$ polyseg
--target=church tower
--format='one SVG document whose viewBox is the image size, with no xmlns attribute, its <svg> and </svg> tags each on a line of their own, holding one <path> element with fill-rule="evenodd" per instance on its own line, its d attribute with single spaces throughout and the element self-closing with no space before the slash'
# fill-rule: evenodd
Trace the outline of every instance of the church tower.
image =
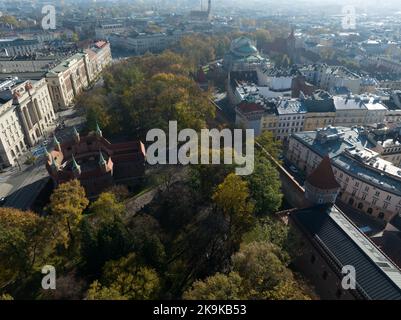
<svg viewBox="0 0 401 320">
<path fill-rule="evenodd" d="M 336 180 L 332 169 L 331 162 L 329 156 L 326 156 L 306 180 L 305 185 L 305 196 L 308 201 L 315 205 L 330 204 L 334 204 L 339 193 L 341 187 Z"/>
</svg>

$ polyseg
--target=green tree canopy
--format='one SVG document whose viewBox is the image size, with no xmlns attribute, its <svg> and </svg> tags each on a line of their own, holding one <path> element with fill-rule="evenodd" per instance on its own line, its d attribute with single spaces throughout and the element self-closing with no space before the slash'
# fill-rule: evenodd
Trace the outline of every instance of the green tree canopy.
<svg viewBox="0 0 401 320">
<path fill-rule="evenodd" d="M 0 287 L 6 284 L 11 283 L 16 280 L 21 280 L 27 277 L 37 268 L 43 263 L 51 251 L 52 238 L 48 236 L 45 220 L 34 213 L 30 212 L 23 212 L 17 209 L 5 208 L 0 208 Z"/>
<path fill-rule="evenodd" d="M 115 298 L 133 300 L 147 300 L 156 298 L 160 289 L 160 280 L 155 270 L 138 264 L 135 254 L 133 253 L 117 261 L 111 261 L 106 264 L 104 268 L 101 284 L 98 282 L 94 282 L 89 289 L 87 297 L 92 300 L 109 299 Z"/>
<path fill-rule="evenodd" d="M 182 299 L 191 300 L 237 300 L 242 298 L 242 279 L 237 272 L 232 272 L 227 275 L 219 273 L 207 278 L 203 281 L 195 281 L 192 285 L 192 287 L 185 292 Z"/>
<path fill-rule="evenodd" d="M 248 182 L 251 196 L 255 203 L 255 213 L 264 215 L 277 212 L 281 206 L 283 196 L 281 190 L 281 183 L 278 172 L 268 159 L 259 155 L 255 160 L 255 168 L 253 173 L 245 178 Z"/>
<path fill-rule="evenodd" d="M 78 180 L 73 180 L 59 185 L 54 191 L 50 199 L 50 203 L 47 208 L 51 215 L 50 218 L 54 224 L 54 228 L 55 236 L 66 246 L 68 246 L 69 242 L 74 240 L 76 233 L 77 233 L 79 224 L 82 218 L 82 214 L 85 208 L 88 206 L 89 202 L 85 195 L 85 191 Z"/>
</svg>

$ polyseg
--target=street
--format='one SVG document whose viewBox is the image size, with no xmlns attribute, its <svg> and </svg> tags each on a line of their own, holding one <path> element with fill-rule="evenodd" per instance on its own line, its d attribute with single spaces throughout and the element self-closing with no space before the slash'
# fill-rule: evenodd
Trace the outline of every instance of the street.
<svg viewBox="0 0 401 320">
<path fill-rule="evenodd" d="M 43 146 L 39 145 L 33 148 L 19 161 L 21 170 L 17 167 L 11 168 L 0 174 L 0 197 L 6 197 L 3 207 L 11 207 L 24 210 L 30 209 L 38 196 L 50 178 L 45 167 L 45 163 L 44 150 Z M 72 127 L 75 126 L 78 131 L 85 121 L 83 117 L 77 115 L 75 109 L 70 109 L 65 111 L 58 113 L 58 124 L 65 122 L 65 127 L 56 131 L 55 134 L 60 142 L 70 139 L 72 135 Z M 35 154 L 36 158 L 35 163 L 30 165 L 24 164 L 25 160 L 30 154 Z M 50 151 L 53 145 L 52 134 L 48 138 L 49 142 L 46 148 Z"/>
</svg>

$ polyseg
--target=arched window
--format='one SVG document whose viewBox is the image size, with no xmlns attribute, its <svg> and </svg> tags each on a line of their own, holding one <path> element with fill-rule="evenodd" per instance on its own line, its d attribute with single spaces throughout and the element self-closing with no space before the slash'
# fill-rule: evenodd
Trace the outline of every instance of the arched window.
<svg viewBox="0 0 401 320">
<path fill-rule="evenodd" d="M 373 209 L 372 208 L 368 208 L 367 213 L 371 215 L 373 213 Z"/>
<path fill-rule="evenodd" d="M 362 210 L 363 208 L 363 204 L 361 203 L 358 204 L 358 209 Z"/>
<path fill-rule="evenodd" d="M 380 212 L 378 216 L 380 220 L 381 219 L 384 219 L 384 215 L 385 216 L 383 212 Z"/>
</svg>

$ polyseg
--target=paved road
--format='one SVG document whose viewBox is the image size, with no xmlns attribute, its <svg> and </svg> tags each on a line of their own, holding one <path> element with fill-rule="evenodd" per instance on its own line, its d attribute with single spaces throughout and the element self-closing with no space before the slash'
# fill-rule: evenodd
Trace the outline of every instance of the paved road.
<svg viewBox="0 0 401 320">
<path fill-rule="evenodd" d="M 23 164 L 23 158 L 21 161 L 21 171 L 17 168 L 12 168 L 1 174 L 0 175 L 0 197 L 6 197 L 5 207 L 12 207 L 24 210 L 29 209 L 34 203 L 39 194 L 50 178 L 45 167 L 44 156 L 39 156 L 39 158 L 34 165 L 28 166 Z M 66 121 L 66 128 L 57 132 L 56 134 L 59 140 L 62 141 L 70 139 L 72 135 L 72 125 L 76 125 L 78 129 L 82 124 L 82 117 L 77 117 L 75 114 L 75 110 L 71 109 L 59 114 L 59 119 Z M 51 138 L 47 147 L 48 151 L 52 149 L 53 142 Z"/>
<path fill-rule="evenodd" d="M 23 171 L 9 178 L 6 183 L 12 186 L 7 195 L 5 207 L 11 207 L 20 209 L 25 210 L 29 209 L 33 204 L 35 200 L 44 186 L 48 182 L 49 178 L 48 174 L 44 166 L 43 159 L 35 165 L 27 168 Z"/>
</svg>

